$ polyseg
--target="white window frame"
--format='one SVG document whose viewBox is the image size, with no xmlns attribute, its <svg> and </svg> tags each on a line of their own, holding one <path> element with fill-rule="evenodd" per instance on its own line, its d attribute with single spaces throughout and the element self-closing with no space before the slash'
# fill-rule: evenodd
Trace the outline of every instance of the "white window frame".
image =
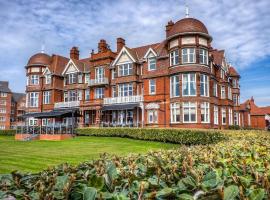
<svg viewBox="0 0 270 200">
<path fill-rule="evenodd" d="M 228 115 L 229 119 L 228 122 L 229 120 L 229 125 L 233 125 L 233 113 L 231 108 L 228 108 L 229 114 L 228 112 L 229 116 Z"/>
<path fill-rule="evenodd" d="M 210 106 L 209 102 L 205 102 L 201 103 L 201 104 L 201 123 L 210 123 Z M 203 119 L 204 117 L 204 120 L 202 120 Z"/>
<path fill-rule="evenodd" d="M 73 84 L 77 83 L 77 73 L 69 73 L 68 75 L 67 73 L 68 79 L 68 84 Z"/>
<path fill-rule="evenodd" d="M 50 104 L 51 100 L 51 91 L 44 91 L 43 94 L 43 104 Z"/>
<path fill-rule="evenodd" d="M 230 86 L 228 86 L 228 99 L 232 100 L 232 90 Z"/>
<path fill-rule="evenodd" d="M 0 108 L 0 113 L 6 113 L 6 109 L 4 108 Z"/>
<path fill-rule="evenodd" d="M 39 92 L 32 92 L 28 93 L 29 95 L 29 107 L 38 107 L 39 103 Z"/>
<path fill-rule="evenodd" d="M 0 92 L 0 96 L 3 97 L 7 97 L 7 93 L 5 92 Z"/>
<path fill-rule="evenodd" d="M 30 81 L 31 85 L 39 85 L 39 75 L 34 74 L 36 75 L 31 75 L 30 78 L 31 78 Z"/>
<path fill-rule="evenodd" d="M 239 121 L 238 116 L 239 118 L 238 112 L 234 112 L 234 125 L 238 126 L 239 125 Z"/>
<path fill-rule="evenodd" d="M 156 110 L 147 110 L 148 116 L 148 123 L 150 124 L 154 124 L 158 123 L 158 111 Z"/>
<path fill-rule="evenodd" d="M 96 67 L 95 70 L 95 78 L 98 82 L 102 82 L 103 81 L 105 76 L 105 72 L 104 67 Z"/>
<path fill-rule="evenodd" d="M 45 84 L 51 84 L 52 77 L 51 74 L 46 74 L 45 77 Z"/>
<path fill-rule="evenodd" d="M 104 88 L 102 87 L 100 88 L 95 88 L 95 99 L 100 99 L 104 98 Z"/>
<path fill-rule="evenodd" d="M 197 123 L 197 103 L 195 102 L 183 102 L 183 111 L 182 109 L 183 117 L 183 123 Z M 189 119 L 187 122 L 185 119 L 186 109 L 188 112 Z M 195 114 L 195 119 L 193 122 L 191 119 L 191 115 L 194 114 Z"/>
<path fill-rule="evenodd" d="M 191 63 L 196 63 L 196 49 L 194 48 L 183 48 L 182 51 L 182 64 Z M 192 49 L 192 53 L 191 51 Z M 186 60 L 185 58 L 186 56 Z"/>
<path fill-rule="evenodd" d="M 222 111 L 221 115 L 222 113 L 222 125 L 226 125 L 227 123 L 226 110 L 226 108 L 222 108 L 221 113 Z M 224 120 L 225 118 L 225 122 Z"/>
<path fill-rule="evenodd" d="M 149 57 L 148 60 L 148 71 L 152 71 L 156 70 L 156 62 L 157 64 L 156 60 L 157 62 L 156 57 Z"/>
<path fill-rule="evenodd" d="M 85 80 L 84 82 L 87 84 L 89 84 L 90 80 L 90 73 L 85 73 L 85 78 L 84 76 Z"/>
<path fill-rule="evenodd" d="M 213 95 L 214 97 L 218 97 L 218 85 L 216 81 L 214 81 L 213 86 Z"/>
<path fill-rule="evenodd" d="M 200 48 L 199 51 L 200 64 L 203 64 L 208 65 L 208 51 L 205 49 L 204 48 Z"/>
<path fill-rule="evenodd" d="M 133 96 L 133 84 L 131 83 L 126 83 L 122 84 L 118 84 L 118 96 L 120 97 L 129 96 Z"/>
<path fill-rule="evenodd" d="M 201 74 L 200 77 L 200 95 L 202 96 L 209 97 L 209 76 L 205 75 L 206 74 Z M 202 93 L 203 90 L 203 95 Z"/>
<path fill-rule="evenodd" d="M 196 73 L 190 73 L 186 74 L 183 74 L 182 77 L 182 96 L 196 96 L 197 94 L 196 79 Z M 191 94 L 191 87 L 192 83 L 195 87 L 195 94 Z M 188 94 L 184 94 L 184 91 L 186 87 L 185 88 L 186 84 L 188 88 L 187 87 L 188 91 Z M 192 82 L 191 79 L 191 75 L 194 75 L 194 79 Z M 187 80 L 185 77 L 185 76 L 187 76 Z M 186 79 L 186 81 L 184 80 Z"/>
<path fill-rule="evenodd" d="M 177 49 L 175 49 L 171 51 L 170 54 L 170 66 L 178 65 L 179 63 L 179 50 Z"/>
<path fill-rule="evenodd" d="M 150 79 L 149 82 L 149 94 L 152 95 L 156 94 L 156 79 Z"/>
<path fill-rule="evenodd" d="M 215 125 L 219 125 L 219 113 L 218 106 L 215 105 L 214 108 L 214 123 Z"/>
<path fill-rule="evenodd" d="M 226 99 L 226 87 L 223 85 L 221 85 L 221 99 Z"/>
<path fill-rule="evenodd" d="M 171 76 L 170 79 L 170 96 L 171 98 L 176 97 L 180 97 L 180 75 L 173 75 L 175 76 Z M 178 94 L 177 96 L 177 92 L 178 90 Z"/>
<path fill-rule="evenodd" d="M 86 89 L 85 92 L 85 100 L 88 101 L 90 100 L 90 89 Z"/>
<path fill-rule="evenodd" d="M 174 103 L 171 103 L 170 108 L 170 119 L 171 123 L 180 123 L 181 117 L 180 103 L 176 103 L 178 102 Z"/>
<path fill-rule="evenodd" d="M 132 75 L 133 68 L 133 64 L 129 62 L 130 63 L 125 63 L 118 65 L 118 75 L 121 76 L 127 76 Z"/>
</svg>

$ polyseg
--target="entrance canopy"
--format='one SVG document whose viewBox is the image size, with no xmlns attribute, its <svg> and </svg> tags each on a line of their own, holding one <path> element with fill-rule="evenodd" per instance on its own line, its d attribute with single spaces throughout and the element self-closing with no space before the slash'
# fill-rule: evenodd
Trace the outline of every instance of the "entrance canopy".
<svg viewBox="0 0 270 200">
<path fill-rule="evenodd" d="M 24 118 L 30 118 L 30 117 L 42 119 L 43 118 L 49 118 L 66 117 L 75 117 L 80 116 L 78 111 L 80 110 L 78 108 L 74 109 L 70 109 L 70 108 L 68 109 L 55 109 L 51 111 L 45 112 L 39 112 L 27 113 L 21 116 Z"/>
<path fill-rule="evenodd" d="M 105 105 L 102 107 L 102 111 L 117 110 L 129 110 L 134 109 L 134 108 L 139 106 L 139 104 L 137 103 L 133 103 L 131 104 L 119 104 L 109 105 Z"/>
</svg>

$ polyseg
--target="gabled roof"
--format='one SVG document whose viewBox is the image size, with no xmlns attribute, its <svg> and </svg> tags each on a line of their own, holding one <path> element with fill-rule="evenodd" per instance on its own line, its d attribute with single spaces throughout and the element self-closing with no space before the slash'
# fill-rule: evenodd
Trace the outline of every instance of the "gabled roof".
<svg viewBox="0 0 270 200">
<path fill-rule="evenodd" d="M 70 59 L 59 55 L 53 55 L 52 57 L 52 61 L 51 65 L 48 66 L 48 68 L 52 74 L 59 75 L 61 75 L 63 71 L 65 68 L 65 67 L 69 60 Z"/>
<path fill-rule="evenodd" d="M 234 67 L 230 66 L 229 69 L 229 75 L 231 76 L 235 76 L 240 77 L 239 73 L 238 73 Z"/>
<path fill-rule="evenodd" d="M 12 93 L 12 97 L 13 101 L 18 102 L 24 97 L 27 95 L 23 93 Z"/>
<path fill-rule="evenodd" d="M 250 110 L 250 114 L 253 115 L 265 115 L 270 114 L 270 106 L 263 107 L 259 107 L 255 104 L 254 99 L 252 96 L 251 99 L 244 102 L 244 103 L 240 105 L 240 109 L 243 110 L 245 110 L 242 108 L 247 108 L 247 106 Z"/>
<path fill-rule="evenodd" d="M 90 62 L 85 59 L 79 60 L 73 59 L 69 59 L 68 63 L 66 64 L 64 69 L 61 74 L 63 75 L 66 71 L 70 65 L 71 62 L 75 67 L 78 72 L 83 72 L 81 73 L 88 72 L 90 69 Z"/>
<path fill-rule="evenodd" d="M 216 49 L 211 52 L 213 56 L 213 62 L 217 65 L 222 66 L 222 63 L 225 55 L 225 51 L 223 50 L 218 50 Z"/>
<path fill-rule="evenodd" d="M 143 58 L 145 59 L 148 58 L 149 54 L 152 53 L 156 58 L 157 54 L 151 47 L 150 47 L 146 53 Z"/>
<path fill-rule="evenodd" d="M 119 53 L 113 62 L 112 65 L 113 66 L 116 64 L 121 57 L 121 55 L 125 52 L 126 52 L 128 56 L 133 62 L 137 62 L 138 60 L 136 54 L 136 52 L 129 48 L 125 46 L 124 46 Z"/>
<path fill-rule="evenodd" d="M 9 87 L 9 85 L 8 81 L 0 81 L 0 92 L 10 93 L 11 91 Z"/>
<path fill-rule="evenodd" d="M 139 60 L 143 59 L 143 58 L 148 50 L 149 50 L 151 47 L 154 51 L 155 49 L 160 43 L 156 43 L 147 45 L 143 46 L 137 47 L 131 49 L 135 54 L 137 59 Z"/>
</svg>

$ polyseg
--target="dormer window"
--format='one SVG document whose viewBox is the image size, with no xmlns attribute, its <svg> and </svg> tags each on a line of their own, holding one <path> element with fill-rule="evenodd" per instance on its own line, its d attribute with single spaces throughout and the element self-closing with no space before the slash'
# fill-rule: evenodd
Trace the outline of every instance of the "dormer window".
<svg viewBox="0 0 270 200">
<path fill-rule="evenodd" d="M 195 63 L 195 48 L 183 48 L 182 51 L 182 62 L 183 64 L 188 63 Z"/>
<path fill-rule="evenodd" d="M 132 75 L 132 63 L 128 63 L 120 65 L 118 67 L 118 72 L 119 76 L 125 76 Z"/>
<path fill-rule="evenodd" d="M 170 66 L 173 66 L 179 64 L 179 54 L 178 49 L 171 51 L 170 54 Z"/>
<path fill-rule="evenodd" d="M 51 84 L 51 76 L 52 75 L 49 74 L 45 75 L 45 84 Z"/>
<path fill-rule="evenodd" d="M 208 51 L 206 49 L 202 49 L 201 47 L 200 51 L 200 55 L 199 53 L 200 57 L 199 55 L 200 59 L 200 64 L 206 64 L 207 66 L 208 62 Z"/>
<path fill-rule="evenodd" d="M 77 73 L 71 73 L 67 75 L 68 81 L 67 80 L 68 84 L 75 84 L 77 81 Z"/>
<path fill-rule="evenodd" d="M 148 58 L 148 71 L 156 70 L 156 58 L 154 57 L 150 57 L 152 58 Z"/>
</svg>

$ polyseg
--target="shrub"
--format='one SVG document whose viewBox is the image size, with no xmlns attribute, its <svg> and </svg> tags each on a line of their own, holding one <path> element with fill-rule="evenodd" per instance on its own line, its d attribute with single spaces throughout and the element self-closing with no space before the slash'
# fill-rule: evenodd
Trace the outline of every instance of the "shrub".
<svg viewBox="0 0 270 200">
<path fill-rule="evenodd" d="M 11 129 L 7 129 L 9 130 L 0 130 L 0 136 L 3 135 L 7 136 L 11 136 L 15 135 L 16 131 L 17 130 Z"/>
<path fill-rule="evenodd" d="M 137 139 L 142 140 L 146 140 L 164 142 L 181 144 L 190 145 L 196 145 L 203 144 L 201 145 L 216 143 L 226 138 L 225 135 L 217 131 L 212 130 L 210 131 L 206 130 L 186 129 L 162 129 L 140 128 L 81 128 L 77 130 L 77 134 L 84 136 L 90 136 L 113 137 L 119 137 Z"/>
</svg>

